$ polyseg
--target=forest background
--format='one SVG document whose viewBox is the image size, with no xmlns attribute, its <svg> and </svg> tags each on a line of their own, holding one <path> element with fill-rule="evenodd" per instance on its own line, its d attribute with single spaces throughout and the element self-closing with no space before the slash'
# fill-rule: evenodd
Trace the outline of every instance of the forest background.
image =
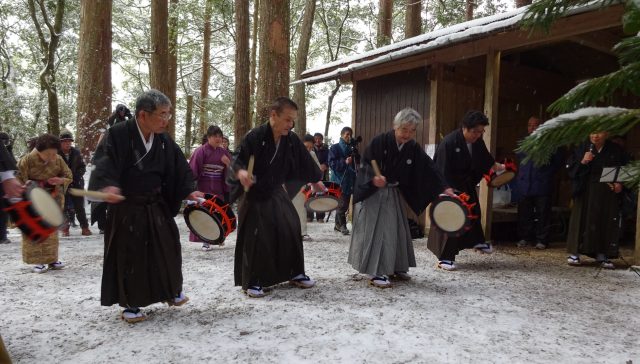
<svg viewBox="0 0 640 364">
<path fill-rule="evenodd" d="M 224 0 L 1 0 L 0 5 L 0 130 L 8 133 L 14 140 L 14 153 L 17 157 L 25 152 L 27 139 L 45 132 L 57 134 L 64 129 L 73 131 L 77 143 L 87 158 L 95 147 L 99 134 L 107 128 L 106 119 L 119 103 L 132 109 L 136 95 L 151 87 L 160 89 L 174 99 L 175 113 L 170 133 L 187 154 L 197 145 L 208 125 L 219 125 L 232 142 L 265 119 L 260 111 L 273 95 L 288 94 L 302 106 L 295 130 L 298 134 L 322 132 L 326 142 L 337 142 L 340 127 L 351 124 L 351 88 L 336 81 L 294 88 L 291 84 L 303 70 L 470 19 L 507 11 L 524 2 L 489 0 L 268 0 L 235 1 Z M 277 33 L 286 39 L 279 42 L 271 38 Z M 276 80 L 269 75 L 287 74 Z M 272 24 L 282 24 L 281 29 L 274 29 Z"/>
</svg>

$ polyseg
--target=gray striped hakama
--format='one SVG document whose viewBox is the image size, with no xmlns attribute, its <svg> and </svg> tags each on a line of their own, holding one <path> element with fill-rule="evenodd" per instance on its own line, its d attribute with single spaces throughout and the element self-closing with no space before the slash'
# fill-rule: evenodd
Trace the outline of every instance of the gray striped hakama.
<svg viewBox="0 0 640 364">
<path fill-rule="evenodd" d="M 372 195 L 356 205 L 355 204 L 352 236 L 348 260 L 352 267 L 360 272 L 374 276 L 391 275 L 395 272 L 407 272 L 410 267 L 416 267 L 414 250 L 406 214 L 402 206 L 400 192 L 397 187 L 380 188 Z"/>
</svg>

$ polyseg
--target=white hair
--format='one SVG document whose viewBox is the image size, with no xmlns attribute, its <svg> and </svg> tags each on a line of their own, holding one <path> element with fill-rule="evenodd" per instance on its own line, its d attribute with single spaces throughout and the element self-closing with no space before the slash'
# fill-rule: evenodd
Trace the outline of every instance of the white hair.
<svg viewBox="0 0 640 364">
<path fill-rule="evenodd" d="M 413 124 L 418 125 L 422 120 L 421 115 L 415 110 L 411 108 L 405 108 L 398 112 L 394 118 L 393 125 L 394 129 L 399 127 L 404 124 Z"/>
</svg>

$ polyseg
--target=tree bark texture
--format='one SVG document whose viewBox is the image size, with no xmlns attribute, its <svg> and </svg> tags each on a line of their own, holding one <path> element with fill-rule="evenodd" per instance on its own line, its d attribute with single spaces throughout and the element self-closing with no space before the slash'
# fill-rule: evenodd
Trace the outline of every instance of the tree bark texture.
<svg viewBox="0 0 640 364">
<path fill-rule="evenodd" d="M 420 0 L 406 0 L 405 21 L 405 39 L 409 38 L 414 37 L 421 34 L 422 28 L 421 9 L 421 5 L 422 5 Z"/>
<path fill-rule="evenodd" d="M 515 0 L 515 4 L 517 8 L 529 5 L 532 3 L 532 0 Z"/>
<path fill-rule="evenodd" d="M 153 0 L 151 3 L 151 41 L 152 47 L 150 73 L 150 87 L 156 89 L 168 96 L 170 94 L 169 79 L 169 56 L 168 23 L 168 0 Z"/>
<path fill-rule="evenodd" d="M 42 55 L 43 68 L 40 72 L 40 81 L 41 90 L 46 93 L 48 102 L 47 132 L 58 136 L 60 132 L 59 115 L 59 106 L 56 82 L 56 72 L 55 55 L 59 44 L 64 14 L 65 0 L 56 0 L 54 19 L 52 23 L 44 0 L 28 0 L 29 13 L 34 25 L 40 44 L 40 48 Z"/>
<path fill-rule="evenodd" d="M 255 104 L 256 96 L 256 71 L 257 65 L 256 60 L 258 39 L 257 34 L 258 34 L 259 14 L 259 8 L 260 0 L 254 0 L 254 9 L 252 23 L 252 32 L 251 36 L 252 40 L 251 51 L 250 79 L 250 94 L 251 98 L 250 119 L 252 123 L 252 126 L 256 126 Z"/>
<path fill-rule="evenodd" d="M 249 78 L 250 74 L 249 27 L 249 1 L 235 1 L 236 40 L 235 63 L 235 104 L 234 102 L 235 116 L 234 139 L 236 145 L 251 128 L 250 109 L 250 82 Z"/>
<path fill-rule="evenodd" d="M 193 99 L 193 95 L 187 95 L 186 102 L 185 130 L 185 155 L 190 158 L 192 146 L 192 121 Z"/>
<path fill-rule="evenodd" d="M 81 5 L 81 13 L 79 38 L 78 75 L 77 120 L 77 128 L 76 143 L 86 161 L 96 147 L 101 132 L 107 128 L 107 120 L 111 112 L 112 85 L 111 81 L 112 37 L 111 19 L 112 15 L 112 1 L 105 1 L 82 0 Z"/>
<path fill-rule="evenodd" d="M 268 110 L 271 103 L 278 97 L 289 96 L 289 68 L 290 60 L 289 49 L 290 27 L 290 0 L 274 0 L 266 1 L 262 0 L 260 4 L 260 31 L 259 40 L 260 44 L 257 97 L 258 123 L 262 123 L 268 120 L 269 116 Z"/>
<path fill-rule="evenodd" d="M 466 0 L 466 12 L 465 19 L 468 21 L 473 19 L 474 9 L 475 4 L 474 0 Z"/>
<path fill-rule="evenodd" d="M 169 67 L 168 78 L 169 76 L 167 95 L 171 101 L 174 111 L 174 117 L 168 125 L 167 131 L 175 141 L 175 131 L 178 120 L 175 118 L 177 105 L 176 93 L 177 89 L 177 46 L 178 24 L 178 0 L 170 0 L 169 15 L 169 22 L 168 47 L 169 51 L 168 56 L 168 69 Z"/>
<path fill-rule="evenodd" d="M 379 0 L 378 28 L 377 39 L 377 48 L 391 43 L 392 30 L 393 0 Z"/>
<path fill-rule="evenodd" d="M 335 86 L 332 90 L 328 98 L 328 101 L 326 117 L 325 128 L 324 135 L 328 137 L 328 134 L 331 118 L 332 109 L 333 101 L 341 86 L 340 80 L 336 78 L 335 82 Z"/>
<path fill-rule="evenodd" d="M 213 0 L 206 0 L 204 24 L 203 45 L 202 74 L 200 92 L 200 119 L 198 131 L 198 137 L 202 137 L 206 133 L 207 127 L 207 116 L 208 90 L 209 86 L 211 62 L 210 57 L 210 53 L 211 35 L 212 31 L 211 26 L 211 22 L 213 7 Z"/>
<path fill-rule="evenodd" d="M 316 5 L 316 0 L 307 0 L 304 11 L 299 45 L 297 49 L 295 71 L 295 79 L 299 79 L 301 74 L 307 67 L 308 54 Z M 306 116 L 306 87 L 304 83 L 299 83 L 294 86 L 293 101 L 297 103 L 298 107 L 298 116 L 295 129 L 301 139 L 307 133 Z"/>
</svg>

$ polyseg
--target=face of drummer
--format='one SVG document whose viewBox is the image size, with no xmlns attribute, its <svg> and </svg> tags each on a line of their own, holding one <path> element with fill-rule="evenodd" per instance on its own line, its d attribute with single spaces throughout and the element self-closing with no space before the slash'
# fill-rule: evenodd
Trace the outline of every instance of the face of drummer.
<svg viewBox="0 0 640 364">
<path fill-rule="evenodd" d="M 411 123 L 405 123 L 398 126 L 394 127 L 394 131 L 397 144 L 403 144 L 415 138 L 417 128 L 417 124 Z"/>
<path fill-rule="evenodd" d="M 532 134 L 540 125 L 541 124 L 541 120 L 535 117 L 531 117 L 528 121 L 527 128 L 528 134 Z"/>
<path fill-rule="evenodd" d="M 594 133 L 590 134 L 590 142 L 594 144 L 598 149 L 602 147 L 604 144 L 608 136 L 608 132 L 596 132 L 598 133 Z"/>
<path fill-rule="evenodd" d="M 481 138 L 485 130 L 485 126 L 483 125 L 477 125 L 476 127 L 470 128 L 463 127 L 463 135 L 466 142 L 467 143 L 472 143 L 476 142 L 479 138 Z"/>
<path fill-rule="evenodd" d="M 281 136 L 287 136 L 292 128 L 294 127 L 294 124 L 297 117 L 297 110 L 290 107 L 284 106 L 279 114 L 276 110 L 272 110 L 270 116 L 270 124 L 275 138 L 279 138 Z"/>
<path fill-rule="evenodd" d="M 37 151 L 38 154 L 41 159 L 46 163 L 53 162 L 56 160 L 58 152 L 57 149 L 53 148 L 49 148 L 42 151 Z"/>
<path fill-rule="evenodd" d="M 167 105 L 158 105 L 154 111 L 143 110 L 139 112 L 137 119 L 139 123 L 140 128 L 143 133 L 154 133 L 159 134 L 164 133 L 172 116 L 171 111 L 171 105 L 169 104 Z"/>
</svg>

